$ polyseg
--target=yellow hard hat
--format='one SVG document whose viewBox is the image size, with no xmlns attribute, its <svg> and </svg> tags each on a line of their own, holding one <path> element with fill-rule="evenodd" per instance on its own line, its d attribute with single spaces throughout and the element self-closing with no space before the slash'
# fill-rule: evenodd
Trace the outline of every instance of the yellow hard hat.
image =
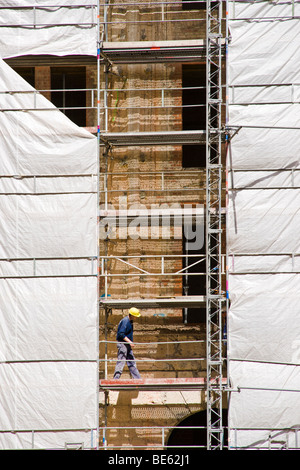
<svg viewBox="0 0 300 470">
<path fill-rule="evenodd" d="M 140 315 L 141 315 L 139 310 L 137 308 L 133 307 L 129 310 L 129 314 L 134 316 L 136 317 L 140 317 Z"/>
</svg>

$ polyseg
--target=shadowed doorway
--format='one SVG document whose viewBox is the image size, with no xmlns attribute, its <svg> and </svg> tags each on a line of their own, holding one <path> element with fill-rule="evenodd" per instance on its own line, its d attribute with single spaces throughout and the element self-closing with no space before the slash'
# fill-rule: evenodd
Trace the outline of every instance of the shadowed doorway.
<svg viewBox="0 0 300 470">
<path fill-rule="evenodd" d="M 207 415 L 206 410 L 192 414 L 184 419 L 171 431 L 166 443 L 166 446 L 173 446 L 178 449 L 183 448 L 187 449 L 191 446 L 195 447 L 199 450 L 206 450 L 207 444 L 207 433 L 206 429 L 207 421 Z M 228 446 L 227 419 L 227 410 L 223 410 L 223 417 L 222 415 L 224 430 L 224 450 L 227 450 Z M 172 447 L 168 448 L 172 451 Z M 200 428 L 193 428 L 198 427 Z"/>
</svg>

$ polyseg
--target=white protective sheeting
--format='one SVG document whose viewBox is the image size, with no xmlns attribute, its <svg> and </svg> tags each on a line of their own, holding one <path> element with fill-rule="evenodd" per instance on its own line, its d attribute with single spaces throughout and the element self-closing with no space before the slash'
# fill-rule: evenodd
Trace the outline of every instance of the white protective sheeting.
<svg viewBox="0 0 300 470">
<path fill-rule="evenodd" d="M 0 115 L 0 142 L 1 150 L 0 179 L 1 183 L 0 204 L 0 411 L 1 420 L 0 448 L 65 448 L 65 443 L 80 442 L 86 447 L 96 446 L 98 395 L 98 361 L 97 248 L 97 139 L 85 130 L 79 128 L 42 96 L 36 95 L 37 109 L 30 110 L 34 89 L 1 60 L 0 83 L 1 108 Z M 16 90 L 11 94 L 4 94 L 8 90 Z"/>
<path fill-rule="evenodd" d="M 233 390 L 229 411 L 229 444 L 231 448 L 262 448 L 295 447 L 297 442 L 295 429 L 300 423 L 300 358 L 299 354 L 300 338 L 299 308 L 300 304 L 300 247 L 299 236 L 300 224 L 299 159 L 300 137 L 300 105 L 299 94 L 300 74 L 297 64 L 300 58 L 300 22 L 296 16 L 300 14 L 300 2 L 284 1 L 272 2 L 229 1 L 229 21 L 230 41 L 228 51 L 228 82 L 229 88 L 228 115 L 228 126 L 237 132 L 232 139 L 227 159 L 228 177 L 228 244 L 229 294 L 231 302 L 228 321 L 229 349 L 229 374 Z"/>
<path fill-rule="evenodd" d="M 0 56 L 5 59 L 25 55 L 54 55 L 58 56 L 73 55 L 84 55 L 95 56 L 97 48 L 96 43 L 96 2 L 84 0 L 79 1 L 73 0 L 62 1 L 58 0 L 36 0 L 32 1 L 18 0 L 4 0 L 1 2 L 0 17 Z"/>
<path fill-rule="evenodd" d="M 5 62 L 1 60 L 0 93 L 1 101 L 0 126 L 1 148 L 7 157 L 0 160 L 0 175 L 30 176 L 47 175 L 66 176 L 63 185 L 78 182 L 78 176 L 95 173 L 95 163 L 94 158 L 95 140 L 89 132 L 77 127 L 61 113 L 57 110 L 55 106 L 47 100 L 17 74 L 13 72 Z M 65 184 L 67 175 L 77 176 Z M 42 184 L 40 179 L 38 185 Z"/>
<path fill-rule="evenodd" d="M 236 378 L 236 385 L 240 385 L 239 391 L 231 394 L 230 418 L 231 428 L 230 435 L 230 448 L 270 449 L 295 448 L 299 439 L 299 389 L 300 371 L 299 366 L 290 365 L 266 364 L 238 362 L 232 361 L 230 367 L 232 376 Z M 233 428 L 237 425 L 240 430 L 237 431 Z"/>
<path fill-rule="evenodd" d="M 0 370 L 1 384 L 1 393 L 6 397 L 0 403 L 2 429 L 19 430 L 47 430 L 49 435 L 52 429 L 64 430 L 67 422 L 70 429 L 78 430 L 93 428 L 95 424 L 95 382 L 96 366 L 92 363 L 57 363 L 54 369 L 53 364 L 49 363 L 1 364 Z M 53 433 L 52 446 L 55 446 L 55 433 Z M 62 448 L 65 442 L 60 442 Z"/>
</svg>

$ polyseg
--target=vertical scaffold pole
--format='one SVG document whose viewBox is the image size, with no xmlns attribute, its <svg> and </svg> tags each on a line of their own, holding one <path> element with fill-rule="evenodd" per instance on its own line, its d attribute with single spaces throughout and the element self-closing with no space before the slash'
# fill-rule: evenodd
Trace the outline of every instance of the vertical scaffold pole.
<svg viewBox="0 0 300 470">
<path fill-rule="evenodd" d="M 207 335 L 206 339 L 207 355 L 207 450 L 223 450 L 222 396 L 222 318 L 221 314 L 222 298 L 221 271 L 221 189 L 222 185 L 221 146 L 222 124 L 221 118 L 222 100 L 222 79 L 221 75 L 222 47 L 222 1 L 207 0 L 206 11 L 206 137 L 206 317 Z"/>
<path fill-rule="evenodd" d="M 97 18 L 96 25 L 97 30 L 96 30 L 97 64 L 97 330 L 99 333 L 100 321 L 99 317 L 100 299 L 100 261 L 99 230 L 100 216 L 99 212 L 100 208 L 100 0 L 97 0 L 97 9 L 96 14 Z M 97 425 L 96 448 L 99 449 L 99 405 L 97 405 Z M 99 380 L 99 366 L 100 362 L 99 353 L 99 349 L 98 347 L 97 382 L 97 396 L 99 396 L 99 390 L 98 386 Z"/>
</svg>

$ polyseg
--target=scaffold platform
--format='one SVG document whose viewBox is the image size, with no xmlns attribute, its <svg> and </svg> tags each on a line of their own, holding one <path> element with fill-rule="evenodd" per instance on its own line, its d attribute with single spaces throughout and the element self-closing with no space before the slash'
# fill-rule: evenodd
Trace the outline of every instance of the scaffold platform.
<svg viewBox="0 0 300 470">
<path fill-rule="evenodd" d="M 104 298 L 106 297 L 100 298 L 100 307 L 105 308 L 123 309 L 133 306 L 137 308 L 160 308 L 173 307 L 184 308 L 182 307 L 198 308 L 200 307 L 205 308 L 206 304 L 206 300 L 205 296 L 198 295 L 200 296 L 183 296 L 142 299 L 137 298 L 137 299 L 132 298 L 128 299 L 111 299 L 110 297 Z"/>
<path fill-rule="evenodd" d="M 204 209 L 201 205 L 200 207 L 167 208 L 162 207 L 146 209 L 130 209 L 126 210 L 102 209 L 100 212 L 100 217 L 105 219 L 114 221 L 115 224 L 119 226 L 127 226 L 129 221 L 139 218 L 140 223 L 144 226 L 149 226 L 149 221 L 162 225 L 166 224 L 168 227 L 170 223 L 177 224 L 183 221 L 196 220 L 204 220 L 205 212 L 204 214 Z"/>
<path fill-rule="evenodd" d="M 204 390 L 207 386 L 207 378 L 156 378 L 158 379 L 150 378 L 143 379 L 104 379 L 99 381 L 100 391 L 115 391 L 134 390 L 149 391 L 170 390 L 174 391 L 195 390 Z M 227 384 L 227 379 L 223 378 L 221 383 L 225 387 Z M 212 379 L 209 384 L 214 384 L 214 380 Z"/>
<path fill-rule="evenodd" d="M 200 144 L 204 145 L 206 141 L 206 132 L 203 130 L 191 130 L 187 131 L 180 130 L 176 131 L 169 131 L 161 132 L 163 131 L 143 132 L 124 132 L 120 133 L 114 132 L 100 132 L 100 144 L 104 145 L 121 146 L 136 146 L 159 145 L 191 145 Z"/>
<path fill-rule="evenodd" d="M 103 42 L 101 50 L 103 54 L 102 59 L 106 58 L 116 64 L 159 63 L 174 62 L 178 61 L 183 62 L 192 62 L 201 60 L 205 62 L 206 54 L 206 41 L 203 39 L 196 39 L 194 40 L 180 40 L 158 41 L 141 41 L 131 42 L 127 41 L 121 42 Z"/>
</svg>

